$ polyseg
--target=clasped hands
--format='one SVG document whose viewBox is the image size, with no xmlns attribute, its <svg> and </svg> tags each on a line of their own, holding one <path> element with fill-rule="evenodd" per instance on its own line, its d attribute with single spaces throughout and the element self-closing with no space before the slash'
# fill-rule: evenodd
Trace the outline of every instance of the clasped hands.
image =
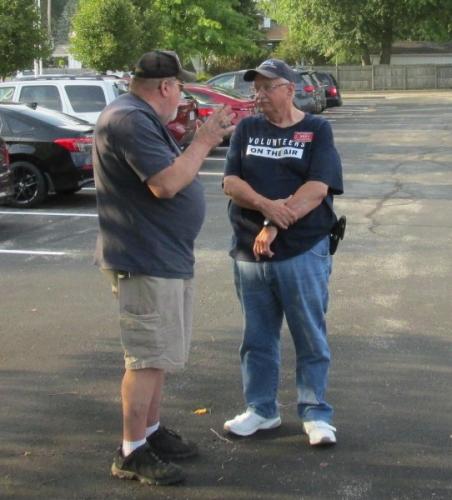
<svg viewBox="0 0 452 500">
<path fill-rule="evenodd" d="M 278 228 L 287 229 L 291 224 L 295 223 L 298 218 L 294 210 L 286 204 L 290 200 L 291 196 L 285 199 L 269 200 L 268 206 L 265 207 L 263 214 L 266 218 L 271 220 L 275 226 L 268 226 L 263 228 L 256 237 L 253 246 L 253 251 L 255 258 L 259 261 L 261 256 L 273 257 L 274 253 L 271 249 L 271 245 L 275 239 L 278 233 Z"/>
</svg>

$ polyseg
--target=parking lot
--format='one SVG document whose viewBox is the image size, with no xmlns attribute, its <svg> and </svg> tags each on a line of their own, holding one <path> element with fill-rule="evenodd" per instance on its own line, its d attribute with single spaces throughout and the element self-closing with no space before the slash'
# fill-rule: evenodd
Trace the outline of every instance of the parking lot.
<svg viewBox="0 0 452 500">
<path fill-rule="evenodd" d="M 0 206 L 0 265 L 1 298 L 0 400 L 0 499 L 202 498 L 209 499 L 398 499 L 452 499 L 452 346 L 450 309 L 452 301 L 452 139 L 452 92 L 401 94 L 345 95 L 342 108 L 332 108 L 322 115 L 331 122 L 344 167 L 345 195 L 336 199 L 337 212 L 348 217 L 347 235 L 335 256 L 330 295 L 329 326 L 333 356 L 328 399 L 335 405 L 338 446 L 322 450 L 310 449 L 296 416 L 293 352 L 288 332 L 284 331 L 280 398 L 283 426 L 244 440 L 223 435 L 222 423 L 242 410 L 238 351 L 242 318 L 234 291 L 228 247 L 231 232 L 226 215 L 226 200 L 220 188 L 225 148 L 218 148 L 206 161 L 201 174 L 207 197 L 207 218 L 197 244 L 197 293 L 192 354 L 188 370 L 168 378 L 162 422 L 199 442 L 203 456 L 185 464 L 189 480 L 180 487 L 153 488 L 109 478 L 109 469 L 115 447 L 119 445 L 121 424 L 119 386 L 123 368 L 115 305 L 105 281 L 91 262 L 97 229 L 95 188 L 86 188 L 76 195 L 50 197 L 40 208 L 23 211 Z M 193 410 L 207 407 L 207 415 L 197 416 Z"/>
</svg>

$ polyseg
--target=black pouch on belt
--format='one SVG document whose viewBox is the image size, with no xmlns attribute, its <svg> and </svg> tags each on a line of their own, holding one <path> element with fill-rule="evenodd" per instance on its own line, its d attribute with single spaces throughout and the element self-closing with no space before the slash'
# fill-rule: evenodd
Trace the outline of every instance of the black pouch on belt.
<svg viewBox="0 0 452 500">
<path fill-rule="evenodd" d="M 330 232 L 330 255 L 334 255 L 337 249 L 340 240 L 343 240 L 345 232 L 346 226 L 346 216 L 341 216 L 333 226 Z"/>
</svg>

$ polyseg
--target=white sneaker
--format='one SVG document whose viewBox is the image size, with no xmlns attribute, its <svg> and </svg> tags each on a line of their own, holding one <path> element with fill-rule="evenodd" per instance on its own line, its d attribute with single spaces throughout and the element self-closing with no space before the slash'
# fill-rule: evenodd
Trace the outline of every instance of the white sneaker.
<svg viewBox="0 0 452 500">
<path fill-rule="evenodd" d="M 336 428 L 327 423 L 328 422 L 317 420 L 319 421 L 309 421 L 303 423 L 303 428 L 305 432 L 308 436 L 310 445 L 314 446 L 323 445 L 331 445 L 336 443 L 336 435 L 335 437 Z"/>
<path fill-rule="evenodd" d="M 281 426 L 281 419 L 279 416 L 274 418 L 265 418 L 248 409 L 245 413 L 238 415 L 233 419 L 229 420 L 224 423 L 224 430 L 240 436 L 248 436 L 253 434 L 259 430 L 266 430 L 275 428 Z"/>
</svg>

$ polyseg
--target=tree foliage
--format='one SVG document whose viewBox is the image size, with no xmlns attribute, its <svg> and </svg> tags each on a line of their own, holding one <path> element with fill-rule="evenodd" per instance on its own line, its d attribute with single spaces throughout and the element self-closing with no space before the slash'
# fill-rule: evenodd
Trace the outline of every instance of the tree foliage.
<svg viewBox="0 0 452 500">
<path fill-rule="evenodd" d="M 132 67 L 140 53 L 150 50 L 157 47 L 176 50 L 185 62 L 195 56 L 200 57 L 207 64 L 220 58 L 233 58 L 238 59 L 259 54 L 258 40 L 259 36 L 255 2 L 251 0 L 231 0 L 225 1 L 209 0 L 80 0 L 79 9 L 73 21 L 73 30 L 75 34 L 72 41 L 72 52 L 84 64 L 99 70 L 112 69 L 125 66 Z"/>
<path fill-rule="evenodd" d="M 360 56 L 364 64 L 370 64 L 370 49 L 378 49 L 380 53 L 380 63 L 390 64 L 391 47 L 394 41 L 408 39 L 437 30 L 444 37 L 451 36 L 450 23 L 452 8 L 452 0 L 279 0 L 268 0 L 263 3 L 268 13 L 279 22 L 289 27 L 289 37 L 280 50 L 294 54 L 297 50 L 299 55 L 309 55 L 309 51 L 316 52 L 327 58 L 347 56 L 350 60 Z"/>
<path fill-rule="evenodd" d="M 33 66 L 33 59 L 43 58 L 48 56 L 50 52 L 50 47 L 47 35 L 46 30 L 40 26 L 40 15 L 34 0 L 0 0 L 0 76 L 2 79 L 18 70 Z"/>
<path fill-rule="evenodd" d="M 212 0 L 156 0 L 156 6 L 162 14 L 165 26 L 162 43 L 167 46 L 175 49 L 184 58 L 198 53 L 206 60 L 211 56 L 237 56 L 248 51 L 253 52 L 256 48 L 255 41 L 258 37 L 257 25 L 254 17 L 245 14 L 251 10 L 251 2 L 241 2 L 237 0 L 224 1 Z"/>
<path fill-rule="evenodd" d="M 71 40 L 71 52 L 86 66 L 104 72 L 110 69 L 114 70 L 128 68 L 131 62 L 137 58 L 140 51 L 140 34 L 137 30 L 137 11 L 131 0 L 80 0 L 79 8 L 72 22 L 74 34 Z"/>
</svg>

